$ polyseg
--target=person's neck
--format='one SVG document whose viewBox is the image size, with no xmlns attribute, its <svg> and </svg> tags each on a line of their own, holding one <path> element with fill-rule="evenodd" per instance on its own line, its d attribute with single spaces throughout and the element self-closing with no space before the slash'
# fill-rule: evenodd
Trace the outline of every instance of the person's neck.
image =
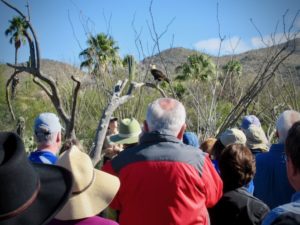
<svg viewBox="0 0 300 225">
<path fill-rule="evenodd" d="M 114 129 L 112 129 L 111 132 L 113 134 L 117 134 L 118 133 L 118 129 L 116 128 Z"/>
<path fill-rule="evenodd" d="M 58 147 L 51 145 L 39 145 L 37 149 L 40 151 L 46 151 L 50 152 L 54 154 L 58 154 L 57 153 L 59 149 Z"/>
</svg>

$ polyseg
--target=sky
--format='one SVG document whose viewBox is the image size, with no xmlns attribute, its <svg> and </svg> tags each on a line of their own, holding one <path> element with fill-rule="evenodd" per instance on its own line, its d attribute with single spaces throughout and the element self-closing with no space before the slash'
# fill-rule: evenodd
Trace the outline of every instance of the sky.
<svg viewBox="0 0 300 225">
<path fill-rule="evenodd" d="M 272 33 L 277 41 L 282 43 L 283 23 L 282 18 L 286 11 L 289 10 L 285 17 L 285 27 L 289 27 L 300 7 L 300 0 L 183 0 L 70 0 L 28 0 L 30 9 L 30 20 L 35 30 L 40 44 L 41 58 L 45 58 L 65 62 L 76 66 L 80 65 L 79 53 L 87 47 L 86 41 L 90 35 L 94 35 L 102 32 L 111 35 L 120 48 L 119 52 L 122 57 L 128 54 L 134 55 L 137 60 L 141 60 L 145 57 L 153 55 L 171 47 L 182 47 L 201 51 L 213 55 L 218 55 L 220 37 L 224 38 L 220 55 L 236 53 L 236 54 L 264 46 L 260 39 L 261 34 L 267 41 Z M 0 63 L 14 62 L 14 45 L 9 43 L 9 38 L 3 34 L 8 27 L 10 19 L 17 14 L 0 1 Z M 7 0 L 27 15 L 26 0 Z M 28 44 L 19 50 L 19 62 L 28 60 Z M 293 31 L 300 30 L 300 16 L 298 16 L 294 23 Z M 155 48 L 155 34 L 160 37 L 157 46 Z"/>
</svg>

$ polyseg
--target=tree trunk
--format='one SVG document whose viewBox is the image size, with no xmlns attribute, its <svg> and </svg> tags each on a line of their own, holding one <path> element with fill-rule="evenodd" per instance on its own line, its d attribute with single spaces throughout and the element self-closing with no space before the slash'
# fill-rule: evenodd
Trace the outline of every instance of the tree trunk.
<svg viewBox="0 0 300 225">
<path fill-rule="evenodd" d="M 19 82 L 19 78 L 17 74 L 16 77 L 15 75 L 12 81 L 11 90 L 11 99 L 14 99 L 16 95 L 16 89 Z M 18 52 L 18 48 L 15 48 L 15 65 L 17 65 Z"/>
<path fill-rule="evenodd" d="M 34 68 L 35 68 L 36 64 L 35 53 L 34 45 L 31 37 L 25 30 L 24 35 L 26 38 L 29 44 L 30 52 L 29 65 L 27 66 Z"/>
</svg>

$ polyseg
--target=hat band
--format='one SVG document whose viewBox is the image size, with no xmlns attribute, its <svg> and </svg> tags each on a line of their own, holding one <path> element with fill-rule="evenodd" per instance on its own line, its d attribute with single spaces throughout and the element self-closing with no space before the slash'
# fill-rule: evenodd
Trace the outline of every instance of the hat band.
<svg viewBox="0 0 300 225">
<path fill-rule="evenodd" d="M 95 179 L 95 173 L 93 170 L 93 176 L 91 180 L 87 186 L 85 188 L 81 190 L 72 192 L 72 195 L 77 195 L 83 192 L 89 188 L 91 186 Z"/>
<path fill-rule="evenodd" d="M 134 132 L 136 133 L 124 134 L 121 133 L 117 134 L 117 135 L 122 138 L 128 138 L 137 136 L 142 132 Z"/>
<path fill-rule="evenodd" d="M 40 190 L 40 182 L 38 179 L 37 187 L 36 189 L 30 198 L 22 205 L 18 208 L 10 212 L 0 215 L 0 221 L 8 219 L 16 216 L 20 214 L 25 210 L 31 206 L 37 197 Z"/>
</svg>

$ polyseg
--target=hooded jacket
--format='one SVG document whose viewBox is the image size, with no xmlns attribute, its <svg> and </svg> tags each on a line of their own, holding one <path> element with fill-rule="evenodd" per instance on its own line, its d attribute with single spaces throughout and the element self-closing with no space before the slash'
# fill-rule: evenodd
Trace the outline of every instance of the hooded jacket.
<svg viewBox="0 0 300 225">
<path fill-rule="evenodd" d="M 187 225 L 191 224 L 196 225 L 204 224 L 205 225 L 209 224 L 209 218 L 207 208 L 214 206 L 221 197 L 223 185 L 220 177 L 214 168 L 208 155 L 200 150 L 184 144 L 174 136 L 155 132 L 143 134 L 140 140 L 140 144 L 132 148 L 127 149 L 121 153 L 111 161 L 104 166 L 103 170 L 119 176 L 121 183 L 120 189 L 112 203 L 111 207 L 120 211 L 119 223 L 123 225 L 154 225 L 183 224 Z"/>
</svg>

